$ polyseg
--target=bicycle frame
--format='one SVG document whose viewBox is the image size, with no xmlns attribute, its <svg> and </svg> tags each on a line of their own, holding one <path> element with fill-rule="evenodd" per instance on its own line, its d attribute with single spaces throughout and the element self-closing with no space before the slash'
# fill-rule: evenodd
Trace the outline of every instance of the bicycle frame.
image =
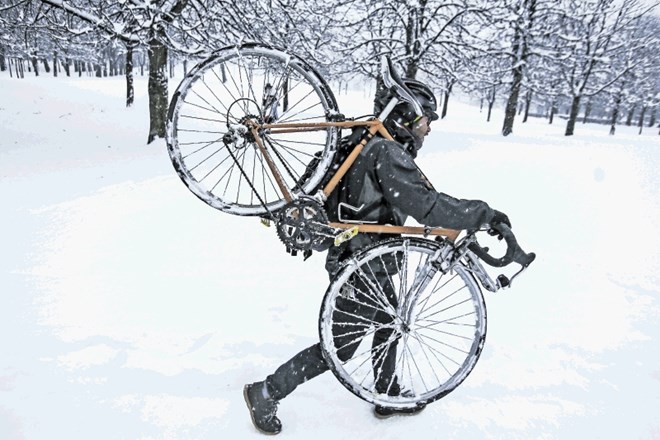
<svg viewBox="0 0 660 440">
<path fill-rule="evenodd" d="M 247 124 L 254 139 L 287 202 L 292 202 L 296 198 L 286 185 L 282 176 L 260 135 L 260 131 L 268 131 L 274 134 L 302 132 L 323 130 L 332 127 L 342 128 L 367 127 L 369 135 L 364 137 L 362 141 L 356 145 L 332 177 L 325 187 L 320 190 L 319 194 L 313 195 L 324 201 L 332 192 L 353 164 L 364 147 L 372 137 L 378 134 L 389 140 L 393 139 L 381 121 L 377 119 L 362 121 L 345 121 L 310 123 L 281 123 L 259 124 L 253 121 Z M 405 234 L 429 236 L 443 236 L 454 242 L 462 231 L 443 228 L 383 225 L 372 224 L 331 222 L 329 226 L 333 228 L 347 230 L 357 228 L 357 232 L 368 233 L 393 234 Z"/>
</svg>

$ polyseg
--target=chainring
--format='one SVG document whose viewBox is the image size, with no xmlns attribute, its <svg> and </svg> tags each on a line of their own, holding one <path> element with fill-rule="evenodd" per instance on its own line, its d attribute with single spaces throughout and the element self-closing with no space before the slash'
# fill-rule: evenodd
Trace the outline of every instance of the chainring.
<svg viewBox="0 0 660 440">
<path fill-rule="evenodd" d="M 308 197 L 301 197 L 284 206 L 281 210 L 278 217 L 276 225 L 277 234 L 280 239 L 289 249 L 302 251 L 321 250 L 327 249 L 333 240 L 331 229 L 328 225 L 329 221 L 324 209 L 322 205 L 315 199 Z"/>
</svg>

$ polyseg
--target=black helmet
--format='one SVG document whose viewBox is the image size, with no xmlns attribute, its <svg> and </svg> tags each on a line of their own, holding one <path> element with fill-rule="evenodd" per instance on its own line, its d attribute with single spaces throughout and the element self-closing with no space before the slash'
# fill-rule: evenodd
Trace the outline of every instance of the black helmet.
<svg viewBox="0 0 660 440">
<path fill-rule="evenodd" d="M 405 84 L 417 99 L 424 112 L 424 116 L 428 117 L 431 122 L 439 118 L 436 112 L 437 108 L 437 101 L 433 92 L 429 86 L 417 80 L 410 78 L 402 78 Z M 388 119 L 396 119 L 400 124 L 408 125 L 417 119 L 421 115 L 417 115 L 413 105 L 407 102 L 401 102 L 395 106 Z M 388 88 L 382 88 L 376 94 L 374 102 L 374 113 L 379 114 L 391 100 L 394 95 Z"/>
<path fill-rule="evenodd" d="M 418 120 L 420 116 L 427 116 L 430 121 L 437 120 L 438 116 L 436 112 L 437 108 L 437 101 L 431 89 L 425 84 L 417 80 L 404 77 L 403 81 L 418 101 L 422 108 L 424 115 L 418 115 L 413 105 L 404 101 L 398 103 L 383 122 L 387 131 L 415 157 L 424 140 L 414 133 L 411 129 L 412 124 Z M 374 103 L 374 113 L 379 115 L 394 96 L 390 90 L 385 87 L 377 91 Z"/>
</svg>

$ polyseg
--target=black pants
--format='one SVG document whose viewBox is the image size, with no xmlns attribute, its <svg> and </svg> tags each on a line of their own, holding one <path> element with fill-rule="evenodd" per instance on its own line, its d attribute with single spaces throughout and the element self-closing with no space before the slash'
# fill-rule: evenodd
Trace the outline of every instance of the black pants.
<svg viewBox="0 0 660 440">
<path fill-rule="evenodd" d="M 371 355 L 376 389 L 379 393 L 398 394 L 399 390 L 394 375 L 397 341 L 394 336 L 394 330 L 390 327 L 374 330 L 374 326 L 391 323 L 393 319 L 392 315 L 383 311 L 383 307 L 374 298 L 374 280 L 354 276 L 350 283 L 354 288 L 346 290 L 345 295 L 337 298 L 336 309 L 333 313 L 333 336 L 338 358 L 342 361 L 347 361 L 354 355 L 362 339 L 367 335 L 373 333 Z M 327 371 L 329 367 L 323 356 L 320 342 L 303 350 L 282 365 L 272 374 L 267 377 L 266 382 L 267 391 L 272 399 L 281 400 L 295 390 L 297 386 Z M 396 299 L 391 283 L 385 281 L 387 276 L 379 273 L 376 277 L 390 304 L 396 310 Z"/>
</svg>

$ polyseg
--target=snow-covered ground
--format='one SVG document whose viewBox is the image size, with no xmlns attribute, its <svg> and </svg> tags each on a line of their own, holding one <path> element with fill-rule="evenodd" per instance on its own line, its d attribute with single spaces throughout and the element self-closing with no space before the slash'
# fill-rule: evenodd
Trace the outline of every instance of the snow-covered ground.
<svg viewBox="0 0 660 440">
<path fill-rule="evenodd" d="M 31 77 L 21 80 L 0 77 L 0 199 L 3 207 L 0 240 L 0 439 L 242 439 L 262 437 L 252 428 L 241 394 L 242 384 L 261 379 L 299 350 L 317 341 L 318 307 L 327 282 L 321 254 L 305 262 L 288 256 L 272 231 L 255 219 L 234 217 L 207 207 L 189 192 L 173 171 L 162 140 L 146 146 L 147 122 L 146 81 L 138 77 L 135 108 L 123 108 L 124 80 Z M 517 121 L 513 137 L 500 137 L 501 113 L 488 124 L 476 108 L 452 101 L 448 118 L 436 124 L 417 162 L 440 190 L 461 198 L 481 198 L 509 215 L 522 246 L 539 254 L 536 263 L 507 291 L 486 295 L 489 324 L 485 353 L 465 383 L 417 417 L 379 421 L 371 415 L 369 406 L 345 390 L 330 372 L 302 386 L 279 406 L 284 439 L 393 439 L 408 438 L 485 439 L 660 438 L 657 410 L 660 404 L 660 232 L 660 138 L 656 130 L 619 127 L 617 136 L 608 136 L 607 127 L 578 124 L 576 137 L 563 137 L 563 120 L 549 126 L 545 120 Z M 345 114 L 360 114 L 370 99 L 358 91 L 338 96 Z"/>
</svg>

